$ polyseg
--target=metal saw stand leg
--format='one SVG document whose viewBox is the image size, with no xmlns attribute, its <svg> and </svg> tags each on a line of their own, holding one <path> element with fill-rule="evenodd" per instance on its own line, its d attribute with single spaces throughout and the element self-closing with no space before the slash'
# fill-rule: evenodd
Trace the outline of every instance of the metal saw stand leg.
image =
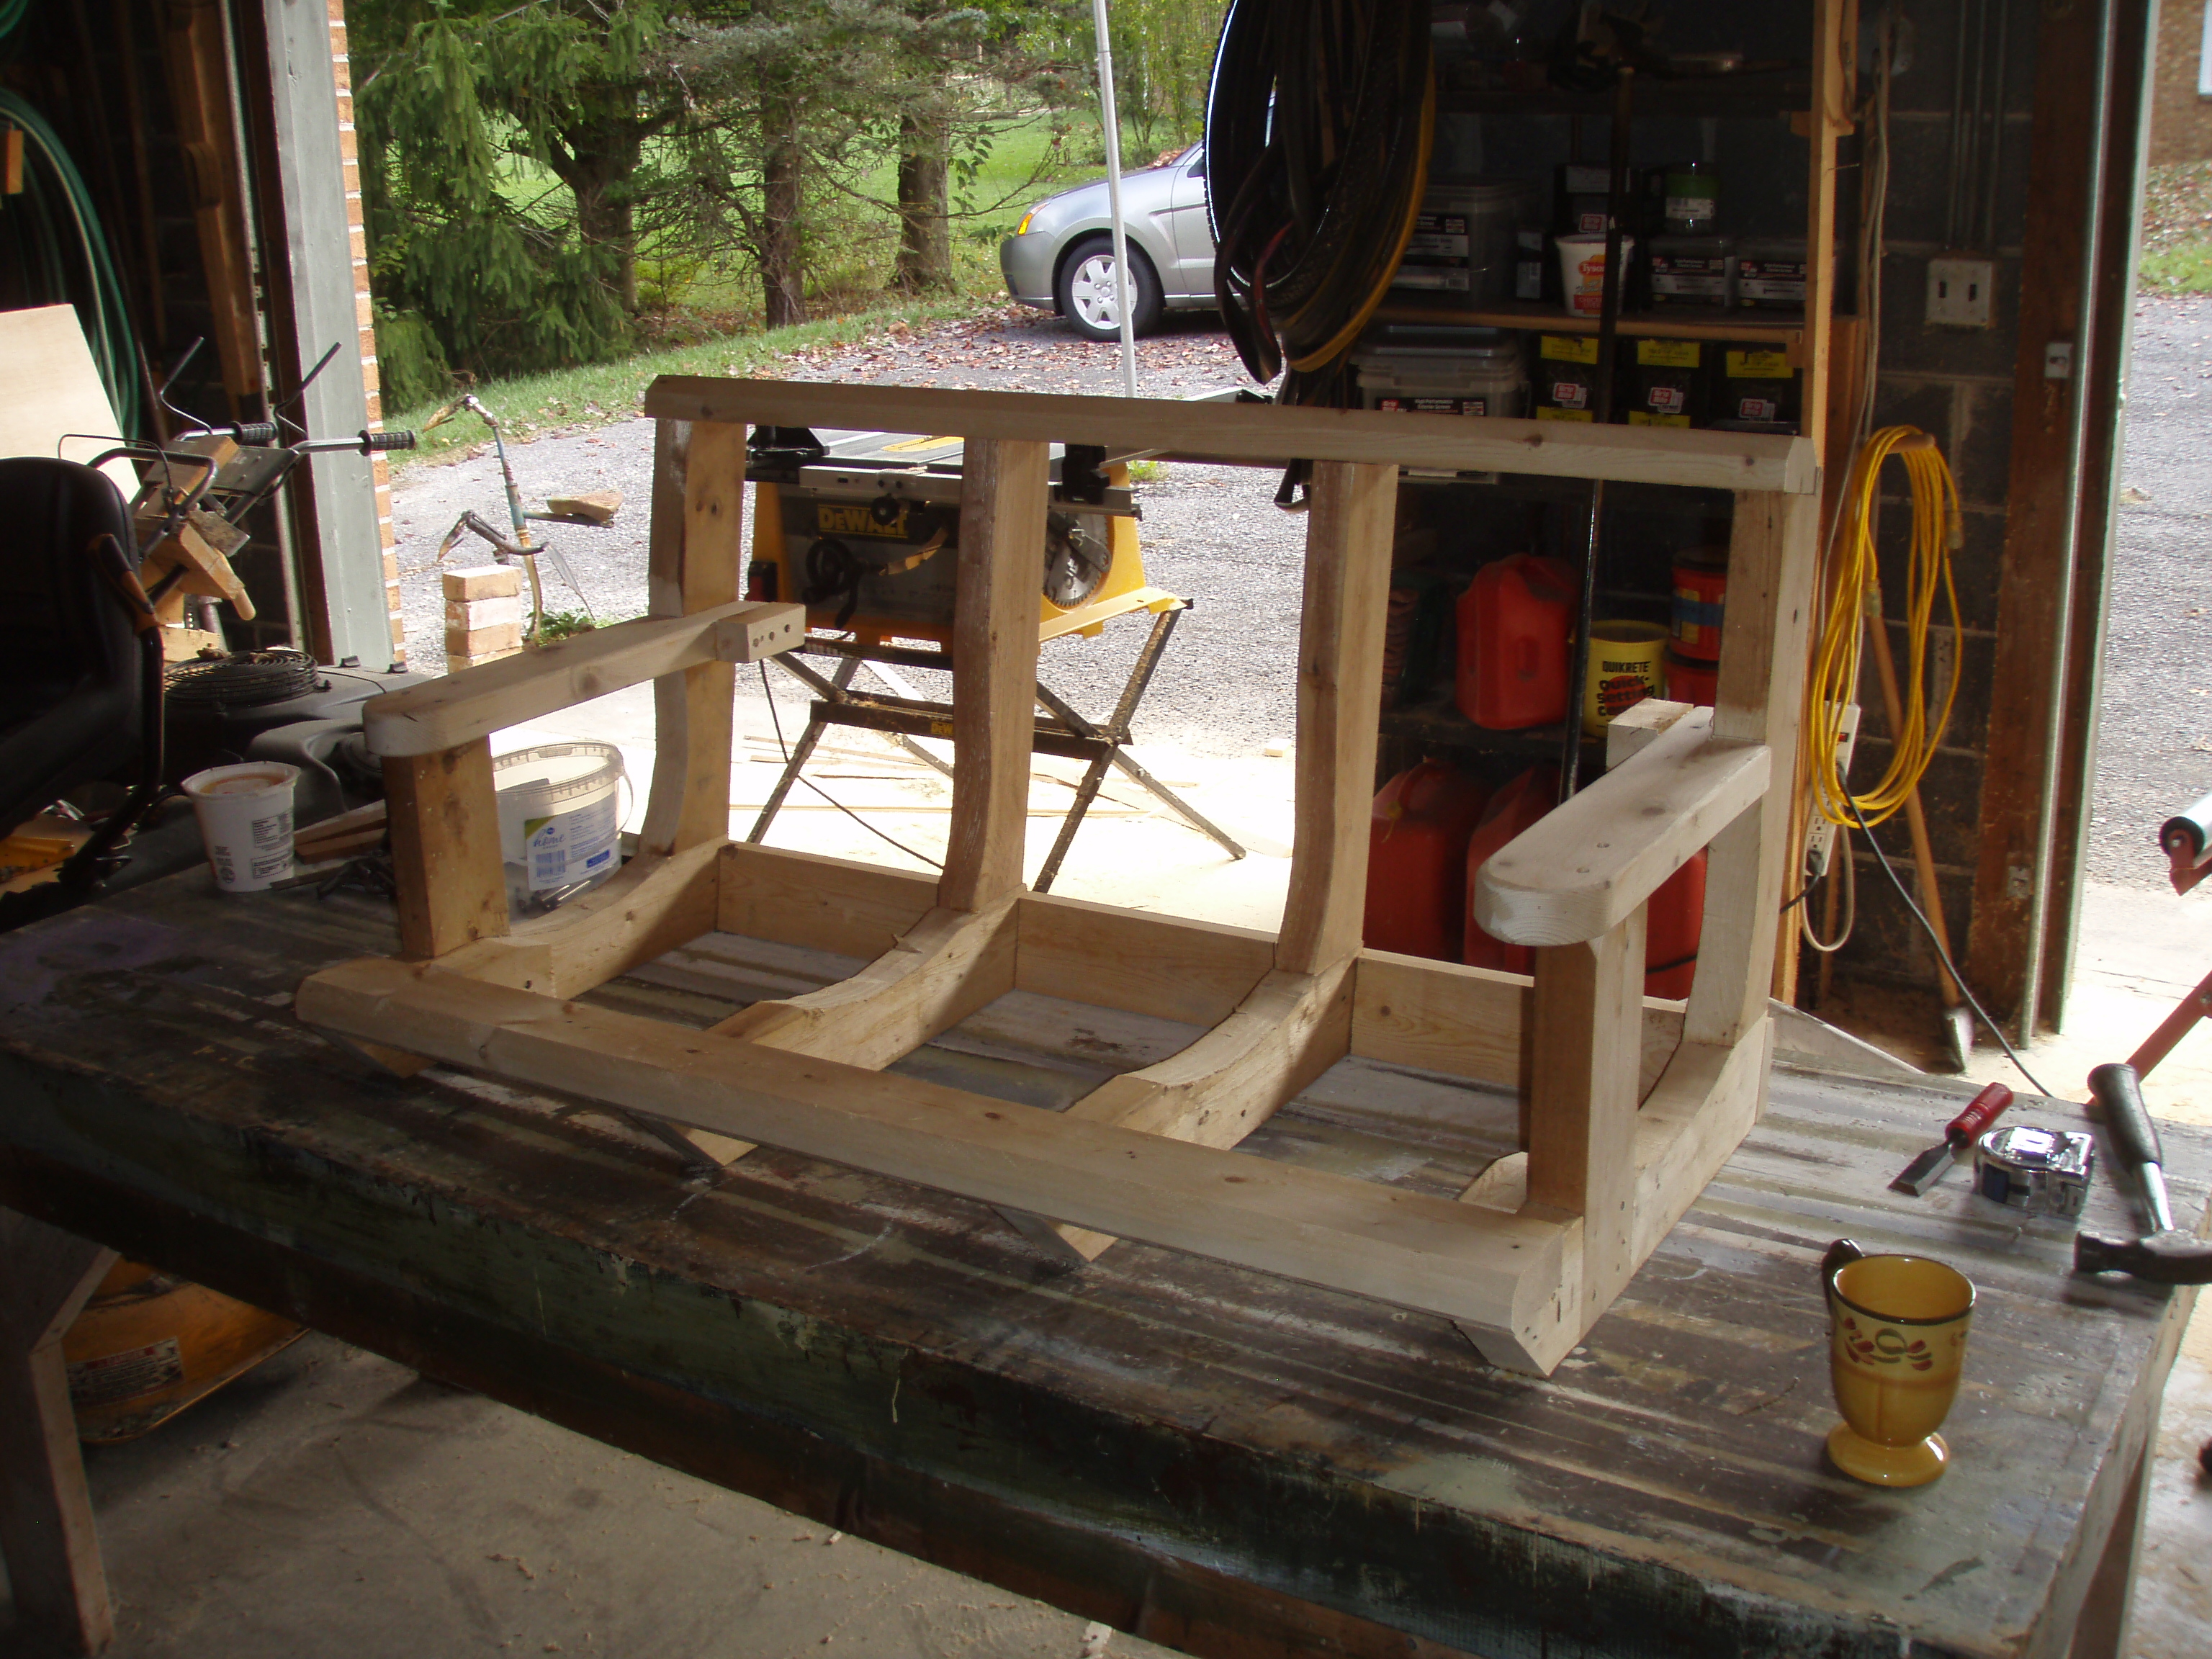
<svg viewBox="0 0 2212 1659">
<path fill-rule="evenodd" d="M 1233 859 L 1243 859 L 1245 849 L 1125 754 L 1132 720 L 1172 633 L 1180 609 L 1160 611 L 1112 714 L 1103 727 L 1092 726 L 1040 681 L 1036 687 L 1038 701 L 1054 715 L 1080 736 L 1103 740 L 1107 745 L 1089 764 L 1054 844 L 1032 884 L 1033 891 L 1048 892 L 1083 820 L 1100 789 L 1109 765 L 1117 766 L 1196 829 L 1222 846 Z"/>
<path fill-rule="evenodd" d="M 750 845 L 762 843 L 789 792 L 819 741 L 825 724 L 817 715 L 811 715 L 806 729 L 789 754 L 785 769 L 745 839 Z M 860 659 L 850 656 L 841 662 L 831 677 L 825 678 L 805 665 L 781 655 L 775 660 L 833 702 L 841 701 L 860 666 Z"/>
</svg>

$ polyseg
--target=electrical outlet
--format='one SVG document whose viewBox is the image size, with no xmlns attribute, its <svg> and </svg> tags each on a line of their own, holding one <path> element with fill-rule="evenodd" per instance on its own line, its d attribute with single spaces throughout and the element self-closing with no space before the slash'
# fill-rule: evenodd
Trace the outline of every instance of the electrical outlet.
<svg viewBox="0 0 2212 1659">
<path fill-rule="evenodd" d="M 1994 261 L 1987 259 L 1940 256 L 1929 262 L 1926 320 L 1930 325 L 1986 328 L 1993 325 Z"/>
<path fill-rule="evenodd" d="M 1816 809 L 1808 824 L 1805 846 L 1805 870 L 1807 884 L 1826 875 L 1835 844 L 1837 827 Z M 1837 749 L 1838 770 L 1847 779 L 1861 718 L 1861 710 L 1858 705 L 1846 705 L 1843 709 Z"/>
</svg>

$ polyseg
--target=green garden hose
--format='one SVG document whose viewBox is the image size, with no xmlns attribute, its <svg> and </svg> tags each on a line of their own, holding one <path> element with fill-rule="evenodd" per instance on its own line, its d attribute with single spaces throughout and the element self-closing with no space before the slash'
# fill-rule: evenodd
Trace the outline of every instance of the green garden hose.
<svg viewBox="0 0 2212 1659">
<path fill-rule="evenodd" d="M 142 409 L 137 346 L 123 291 L 94 204 L 75 165 L 53 131 L 33 106 L 12 92 L 0 88 L 0 119 L 24 131 L 27 154 L 22 214 L 0 217 L 28 219 L 31 224 L 9 223 L 33 296 L 46 303 L 74 303 L 123 436 L 138 436 Z M 0 37 L 7 33 L 12 0 L 0 0 Z"/>
</svg>

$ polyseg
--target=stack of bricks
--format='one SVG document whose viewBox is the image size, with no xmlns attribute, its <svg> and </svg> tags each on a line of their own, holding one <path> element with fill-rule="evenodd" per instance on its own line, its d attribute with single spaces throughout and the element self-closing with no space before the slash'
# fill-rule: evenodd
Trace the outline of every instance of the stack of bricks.
<svg viewBox="0 0 2212 1659">
<path fill-rule="evenodd" d="M 445 639 L 448 672 L 517 653 L 521 648 L 522 629 L 521 572 L 514 567 L 491 565 L 471 569 L 449 570 L 441 574 L 446 617 Z"/>
</svg>

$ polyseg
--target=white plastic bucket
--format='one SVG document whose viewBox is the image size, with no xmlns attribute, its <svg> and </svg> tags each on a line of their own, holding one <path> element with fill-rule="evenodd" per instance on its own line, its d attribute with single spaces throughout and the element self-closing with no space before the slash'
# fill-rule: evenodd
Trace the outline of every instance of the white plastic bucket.
<svg viewBox="0 0 2212 1659">
<path fill-rule="evenodd" d="M 262 891 L 289 878 L 293 872 L 294 792 L 299 769 L 287 763 L 264 761 L 209 769 L 184 778 L 181 787 L 193 805 L 211 870 L 220 890 L 229 892 Z"/>
<path fill-rule="evenodd" d="M 494 768 L 501 841 L 511 911 L 519 915 L 551 907 L 601 881 L 618 869 L 619 787 L 624 770 L 619 749 L 609 743 L 574 742 L 539 745 L 495 758 Z"/>
<path fill-rule="evenodd" d="M 1577 316 L 1597 316 L 1601 311 L 1606 266 L 1606 235 L 1601 233 L 1577 233 L 1560 235 L 1555 240 L 1562 272 L 1562 292 L 1567 312 Z M 1624 285 L 1627 270 L 1632 267 L 1636 238 L 1625 234 L 1620 239 Z"/>
</svg>

